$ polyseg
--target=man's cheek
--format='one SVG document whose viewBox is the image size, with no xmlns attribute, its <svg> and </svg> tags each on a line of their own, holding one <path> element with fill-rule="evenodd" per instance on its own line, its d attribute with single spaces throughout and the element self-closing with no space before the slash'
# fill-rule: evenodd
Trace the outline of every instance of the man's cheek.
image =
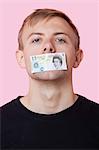
<svg viewBox="0 0 99 150">
<path fill-rule="evenodd" d="M 67 63 L 69 68 L 73 67 L 75 60 L 75 55 L 73 54 L 69 55 L 67 55 Z"/>
</svg>

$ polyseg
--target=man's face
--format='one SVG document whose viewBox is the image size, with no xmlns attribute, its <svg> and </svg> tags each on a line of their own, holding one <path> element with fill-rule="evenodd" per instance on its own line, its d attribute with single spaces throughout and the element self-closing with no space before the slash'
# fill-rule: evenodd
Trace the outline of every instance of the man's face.
<svg viewBox="0 0 99 150">
<path fill-rule="evenodd" d="M 29 75 L 32 79 L 48 80 L 52 80 L 57 79 L 68 76 L 71 72 L 73 65 L 75 61 L 75 51 L 76 53 L 75 46 L 75 35 L 72 29 L 67 22 L 63 19 L 59 17 L 54 17 L 53 19 L 40 21 L 34 26 L 33 27 L 25 26 L 22 37 L 24 47 L 23 51 L 25 63 L 25 68 L 26 68 Z M 33 55 L 39 55 L 46 53 L 50 53 L 50 48 L 54 50 L 53 51 L 54 53 L 61 52 L 65 52 L 67 59 L 68 66 L 68 70 L 66 71 L 51 71 L 39 73 L 32 74 L 31 71 L 30 56 Z M 46 51 L 44 50 L 46 47 Z"/>
</svg>

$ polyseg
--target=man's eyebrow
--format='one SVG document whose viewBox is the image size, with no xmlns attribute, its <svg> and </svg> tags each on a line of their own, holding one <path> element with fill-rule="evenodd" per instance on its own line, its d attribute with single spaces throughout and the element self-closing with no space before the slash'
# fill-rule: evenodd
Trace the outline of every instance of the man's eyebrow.
<svg viewBox="0 0 99 150">
<path fill-rule="evenodd" d="M 28 38 L 26 39 L 28 39 L 33 35 L 45 35 L 42 33 L 37 33 L 33 32 L 35 33 L 31 32 L 33 33 L 29 34 Z"/>
<path fill-rule="evenodd" d="M 65 35 L 69 37 L 69 34 L 68 34 L 64 32 L 57 32 L 53 34 L 56 35 L 62 35 L 60 34 Z"/>
</svg>

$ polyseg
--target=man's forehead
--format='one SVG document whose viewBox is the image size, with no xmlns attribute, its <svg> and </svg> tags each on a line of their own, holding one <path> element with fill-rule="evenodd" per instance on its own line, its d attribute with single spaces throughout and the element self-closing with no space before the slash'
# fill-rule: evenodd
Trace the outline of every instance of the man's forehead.
<svg viewBox="0 0 99 150">
<path fill-rule="evenodd" d="M 23 35 L 27 35 L 28 37 L 28 34 L 35 33 L 42 33 L 47 30 L 48 31 L 49 29 L 50 33 L 53 29 L 53 34 L 56 33 L 61 32 L 59 33 L 65 32 L 67 34 L 72 34 L 73 32 L 73 31 L 69 24 L 63 19 L 59 17 L 56 17 L 52 18 L 48 20 L 49 19 L 41 20 L 37 23 L 29 25 L 30 24 L 27 24 L 24 26 Z"/>
</svg>

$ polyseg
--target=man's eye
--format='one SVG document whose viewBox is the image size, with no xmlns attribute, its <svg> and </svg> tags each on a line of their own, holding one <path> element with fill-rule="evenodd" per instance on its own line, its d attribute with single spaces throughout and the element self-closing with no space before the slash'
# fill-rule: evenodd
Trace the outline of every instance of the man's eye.
<svg viewBox="0 0 99 150">
<path fill-rule="evenodd" d="M 32 42 L 32 43 L 36 43 L 40 42 L 40 38 L 35 38 L 37 39 L 33 39 Z"/>
<path fill-rule="evenodd" d="M 57 42 L 62 43 L 66 43 L 66 41 L 64 39 L 60 38 L 56 39 Z"/>
</svg>

